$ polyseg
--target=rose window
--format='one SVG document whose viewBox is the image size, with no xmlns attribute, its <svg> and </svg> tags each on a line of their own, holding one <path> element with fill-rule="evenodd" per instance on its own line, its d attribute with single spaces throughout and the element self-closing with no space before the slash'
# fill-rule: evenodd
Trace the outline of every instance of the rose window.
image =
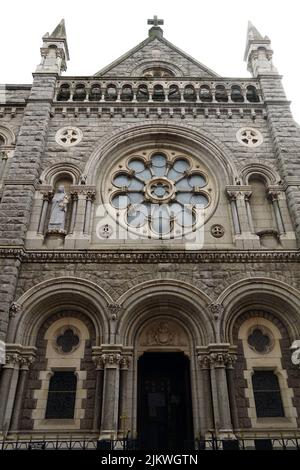
<svg viewBox="0 0 300 470">
<path fill-rule="evenodd" d="M 196 229 L 197 224 L 200 224 L 211 201 L 209 179 L 206 172 L 191 158 L 175 152 L 144 152 L 140 155 L 133 155 L 126 160 L 113 175 L 112 180 L 110 202 L 120 220 L 123 220 L 127 227 L 133 229 L 141 234 L 154 235 L 161 237 L 170 234 L 176 236 Z"/>
</svg>

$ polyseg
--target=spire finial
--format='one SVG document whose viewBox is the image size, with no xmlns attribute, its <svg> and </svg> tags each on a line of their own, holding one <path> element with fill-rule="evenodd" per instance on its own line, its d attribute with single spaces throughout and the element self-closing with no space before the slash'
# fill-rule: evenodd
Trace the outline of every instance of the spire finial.
<svg viewBox="0 0 300 470">
<path fill-rule="evenodd" d="M 154 15 L 153 19 L 148 19 L 147 24 L 150 25 L 154 25 L 152 26 L 156 27 L 160 25 L 163 25 L 164 24 L 164 20 L 162 19 L 158 19 L 157 15 Z"/>
<path fill-rule="evenodd" d="M 66 34 L 65 21 L 63 18 L 58 25 L 56 27 L 50 36 L 51 37 L 55 38 L 59 38 L 66 39 Z"/>
<path fill-rule="evenodd" d="M 153 38 L 159 38 L 163 37 L 163 31 L 161 27 L 158 25 L 162 25 L 164 24 L 164 20 L 162 19 L 158 19 L 158 15 L 154 15 L 153 19 L 148 19 L 147 23 L 150 25 L 154 25 L 149 29 L 149 36 Z"/>
</svg>

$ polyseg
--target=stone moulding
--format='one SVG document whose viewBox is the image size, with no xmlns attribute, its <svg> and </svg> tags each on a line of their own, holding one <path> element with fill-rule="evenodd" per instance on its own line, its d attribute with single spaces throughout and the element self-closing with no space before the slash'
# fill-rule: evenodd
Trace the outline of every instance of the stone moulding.
<svg viewBox="0 0 300 470">
<path fill-rule="evenodd" d="M 25 263 L 53 262 L 64 263 L 74 262 L 83 263 L 160 263 L 240 263 L 262 262 L 264 263 L 273 262 L 293 262 L 298 263 L 300 260 L 300 251 L 296 250 L 282 250 L 274 251 L 270 250 L 244 251 L 240 250 L 220 251 L 212 251 L 208 250 L 196 251 L 128 251 L 80 250 L 66 251 L 68 250 L 56 250 L 55 252 L 46 250 L 40 251 L 30 251 L 22 248 L 0 247 L 0 258 L 8 258 L 17 259 Z"/>
</svg>

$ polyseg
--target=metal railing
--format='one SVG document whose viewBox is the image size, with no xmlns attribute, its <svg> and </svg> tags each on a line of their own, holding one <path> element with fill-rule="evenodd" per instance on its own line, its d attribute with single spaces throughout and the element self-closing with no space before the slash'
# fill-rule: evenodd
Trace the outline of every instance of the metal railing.
<svg viewBox="0 0 300 470">
<path fill-rule="evenodd" d="M 145 449 L 140 444 L 138 439 L 125 438 L 114 440 L 98 440 L 94 438 L 85 437 L 72 438 L 45 438 L 41 439 L 33 437 L 26 439 L 21 439 L 14 440 L 7 438 L 0 441 L 0 450 L 87 450 L 110 451 L 118 450 L 119 451 L 149 450 L 172 451 L 184 450 L 189 452 L 210 450 L 214 451 L 229 450 L 300 450 L 300 436 L 290 437 L 278 436 L 280 437 L 255 437 L 242 437 L 238 436 L 234 439 L 221 439 L 214 435 L 209 439 L 196 439 L 192 441 L 184 441 L 182 449 Z"/>
</svg>

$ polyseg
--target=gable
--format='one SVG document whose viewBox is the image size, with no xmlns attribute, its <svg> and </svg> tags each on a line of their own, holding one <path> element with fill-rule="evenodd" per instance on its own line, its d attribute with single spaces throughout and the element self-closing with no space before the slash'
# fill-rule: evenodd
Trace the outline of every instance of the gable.
<svg viewBox="0 0 300 470">
<path fill-rule="evenodd" d="M 160 67 L 170 70 L 175 76 L 206 77 L 210 78 L 219 76 L 211 70 L 182 51 L 162 37 L 150 37 L 133 49 L 94 75 L 104 77 L 120 77 L 124 76 L 129 77 L 139 77 L 143 76 L 144 70 L 153 67 Z"/>
</svg>

